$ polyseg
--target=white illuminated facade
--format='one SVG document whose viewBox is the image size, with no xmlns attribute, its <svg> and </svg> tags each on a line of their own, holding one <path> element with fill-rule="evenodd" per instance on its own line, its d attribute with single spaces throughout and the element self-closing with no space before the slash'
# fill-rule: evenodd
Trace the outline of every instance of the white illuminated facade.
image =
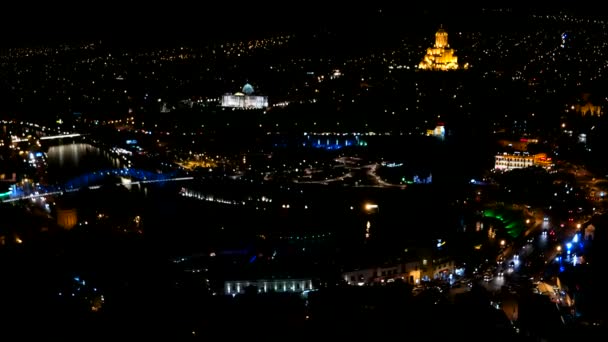
<svg viewBox="0 0 608 342">
<path fill-rule="evenodd" d="M 224 294 L 229 295 L 243 294 L 246 288 L 253 287 L 257 288 L 257 292 L 263 293 L 272 292 L 289 292 L 298 293 L 313 290 L 313 283 L 311 279 L 271 279 L 267 280 L 250 280 L 252 281 L 238 280 L 226 281 L 224 284 Z"/>
<path fill-rule="evenodd" d="M 547 155 L 543 153 L 532 155 L 526 152 L 516 152 L 512 154 L 503 153 L 495 156 L 495 169 L 504 171 L 535 166 L 539 166 L 550 170 L 553 165 L 552 159 L 547 157 Z"/>
<path fill-rule="evenodd" d="M 238 92 L 234 94 L 227 94 L 222 96 L 221 102 L 221 106 L 228 108 L 251 109 L 264 109 L 268 107 L 268 96 L 261 96 L 253 95 L 254 89 L 250 84 L 245 84 L 242 90 L 242 92 Z"/>
<path fill-rule="evenodd" d="M 223 95 L 221 103 L 222 107 L 234 108 L 253 109 L 263 109 L 268 107 L 268 98 L 265 96 L 252 96 L 236 94 L 237 95 Z"/>
</svg>

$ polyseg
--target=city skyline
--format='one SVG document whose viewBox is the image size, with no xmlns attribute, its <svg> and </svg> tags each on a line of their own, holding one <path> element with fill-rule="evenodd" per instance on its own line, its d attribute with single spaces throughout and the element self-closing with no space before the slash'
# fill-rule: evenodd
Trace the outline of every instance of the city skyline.
<svg viewBox="0 0 608 342">
<path fill-rule="evenodd" d="M 437 9 L 374 3 L 363 6 L 302 4 L 278 8 L 256 3 L 190 7 L 182 3 L 134 5 L 91 2 L 72 8 L 55 4 L 14 13 L 1 30 L 0 85 L 0 301 L 7 335 L 81 338 L 85 336 L 156 338 L 162 333 L 175 340 L 201 340 L 216 332 L 227 338 L 226 324 L 255 338 L 286 338 L 279 327 L 301 336 L 381 337 L 456 338 L 524 342 L 589 336 L 606 327 L 608 300 L 602 288 L 608 243 L 608 135 L 607 18 L 554 9 L 480 8 L 432 3 Z"/>
</svg>

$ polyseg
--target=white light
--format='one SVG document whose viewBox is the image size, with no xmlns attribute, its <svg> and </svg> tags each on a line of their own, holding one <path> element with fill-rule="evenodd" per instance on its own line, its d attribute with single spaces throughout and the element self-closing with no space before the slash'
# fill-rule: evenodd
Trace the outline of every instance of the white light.
<svg viewBox="0 0 608 342">
<path fill-rule="evenodd" d="M 378 205 L 376 204 L 371 204 L 369 203 L 365 205 L 365 208 L 366 210 L 370 210 L 378 208 Z"/>
</svg>

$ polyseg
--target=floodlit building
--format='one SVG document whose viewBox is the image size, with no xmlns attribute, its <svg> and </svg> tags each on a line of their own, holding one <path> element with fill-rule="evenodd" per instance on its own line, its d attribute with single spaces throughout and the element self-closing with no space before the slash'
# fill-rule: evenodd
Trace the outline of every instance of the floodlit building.
<svg viewBox="0 0 608 342">
<path fill-rule="evenodd" d="M 433 136 L 440 139 L 440 140 L 444 140 L 445 138 L 445 127 L 443 123 L 438 123 L 434 129 L 428 129 L 426 133 L 427 136 Z"/>
<path fill-rule="evenodd" d="M 570 109 L 575 111 L 578 114 L 582 116 L 594 116 L 598 117 L 602 116 L 604 112 L 603 108 L 599 105 L 595 104 L 591 101 L 591 94 L 585 93 L 582 97 L 577 104 L 572 105 Z"/>
<path fill-rule="evenodd" d="M 254 95 L 254 87 L 248 83 L 243 86 L 242 92 L 238 92 L 233 94 L 227 94 L 222 96 L 221 105 L 223 107 L 231 108 L 248 109 L 264 109 L 268 107 L 268 96 L 260 96 Z"/>
<path fill-rule="evenodd" d="M 74 208 L 57 208 L 57 222 L 58 226 L 68 230 L 73 228 L 77 224 L 78 220 L 77 215 L 77 210 Z"/>
<path fill-rule="evenodd" d="M 257 292 L 263 293 L 274 292 L 284 292 L 301 293 L 301 292 L 313 290 L 313 283 L 312 279 L 267 279 L 245 280 L 232 280 L 224 282 L 224 294 L 229 295 L 244 294 L 247 288 L 255 288 Z"/>
<path fill-rule="evenodd" d="M 427 49 L 427 52 L 423 59 L 419 64 L 418 68 L 424 70 L 440 70 L 438 71 L 456 70 L 461 68 L 458 63 L 458 59 L 455 54 L 455 50 L 450 48 L 448 42 L 448 34 L 442 27 L 435 33 L 435 42 L 434 46 Z M 462 68 L 466 69 L 469 65 L 465 64 Z"/>
<path fill-rule="evenodd" d="M 516 152 L 512 154 L 505 153 L 496 155 L 495 158 L 495 169 L 505 171 L 521 168 L 525 168 L 535 166 L 544 167 L 542 168 L 551 169 L 553 165 L 552 158 L 548 157 L 545 153 L 543 153 L 532 155 L 526 152 Z"/>
</svg>

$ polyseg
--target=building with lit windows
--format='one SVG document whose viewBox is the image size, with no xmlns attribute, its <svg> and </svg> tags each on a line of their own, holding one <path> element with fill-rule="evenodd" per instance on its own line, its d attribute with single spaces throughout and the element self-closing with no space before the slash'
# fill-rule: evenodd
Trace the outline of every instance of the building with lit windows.
<svg viewBox="0 0 608 342">
<path fill-rule="evenodd" d="M 553 163 L 552 158 L 548 157 L 545 153 L 543 153 L 532 155 L 526 152 L 514 152 L 513 154 L 503 153 L 495 156 L 495 165 L 494 169 L 504 171 L 535 166 L 544 167 L 542 168 L 550 169 L 553 167 Z"/>
<path fill-rule="evenodd" d="M 429 255 L 428 259 L 422 257 L 411 261 L 361 268 L 352 269 L 342 273 L 342 278 L 346 284 L 362 286 L 372 283 L 381 283 L 390 282 L 399 279 L 411 284 L 418 284 L 422 281 L 428 281 L 432 279 L 447 279 L 456 272 L 456 265 L 453 259 L 449 258 L 433 258 Z"/>
<path fill-rule="evenodd" d="M 458 59 L 455 54 L 455 50 L 450 48 L 448 42 L 448 34 L 442 27 L 435 33 L 435 43 L 433 47 L 428 48 L 426 54 L 423 59 L 419 64 L 418 68 L 422 70 L 440 70 L 438 71 L 456 70 L 461 68 L 458 63 Z M 466 69 L 469 65 L 465 64 L 462 68 Z"/>
<path fill-rule="evenodd" d="M 255 280 L 232 280 L 224 282 L 224 295 L 232 295 L 243 294 L 249 288 L 255 288 L 257 292 L 263 293 L 274 292 L 284 292 L 301 293 L 301 292 L 313 290 L 313 283 L 312 279 L 259 279 Z"/>
<path fill-rule="evenodd" d="M 268 96 L 260 96 L 254 95 L 254 87 L 248 83 L 243 86 L 242 92 L 238 92 L 234 94 L 227 94 L 222 96 L 221 102 L 221 106 L 226 108 L 249 109 L 264 109 L 268 107 Z"/>
</svg>

